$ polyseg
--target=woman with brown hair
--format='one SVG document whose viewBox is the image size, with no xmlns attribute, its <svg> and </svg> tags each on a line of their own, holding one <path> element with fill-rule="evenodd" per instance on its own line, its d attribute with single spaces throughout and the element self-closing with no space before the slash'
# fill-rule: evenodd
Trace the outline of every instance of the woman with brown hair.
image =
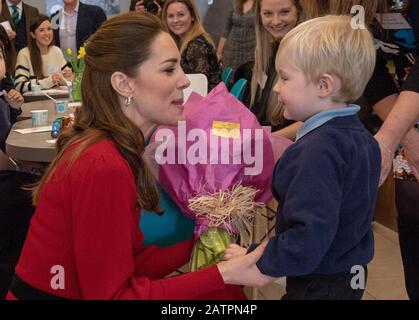
<svg viewBox="0 0 419 320">
<path fill-rule="evenodd" d="M 202 73 L 208 78 L 208 89 L 209 91 L 221 82 L 221 66 L 217 59 L 215 46 L 210 36 L 205 30 L 201 22 L 200 16 L 194 0 L 167 0 L 163 6 L 162 15 L 162 22 L 166 29 L 173 37 L 177 42 L 181 55 L 181 67 L 186 74 L 193 73 Z"/>
<path fill-rule="evenodd" d="M 146 138 L 155 124 L 174 125 L 183 118 L 183 91 L 190 83 L 180 67 L 180 54 L 171 36 L 165 32 L 158 18 L 149 14 L 126 13 L 108 20 L 86 43 L 85 67 L 82 83 L 82 107 L 77 111 L 74 125 L 60 135 L 57 141 L 57 156 L 32 194 L 37 207 L 16 271 L 8 298 L 84 299 L 245 299 L 241 287 L 225 285 L 237 283 L 237 275 L 254 267 L 264 248 L 250 256 L 226 263 L 222 262 L 198 271 L 166 279 L 163 278 L 189 261 L 193 244 L 193 239 L 164 248 L 143 245 L 144 235 L 138 227 L 141 209 L 160 212 L 158 193 L 151 173 L 143 158 Z M 244 285 L 263 285 L 265 278 L 246 278 Z"/>
<path fill-rule="evenodd" d="M 23 48 L 18 54 L 16 65 L 15 77 L 16 81 L 16 88 L 22 93 L 31 90 L 31 83 L 34 81 L 40 85 L 42 89 L 47 89 L 59 85 L 66 85 L 66 80 L 71 80 L 72 76 L 71 69 L 66 67 L 67 63 L 60 48 L 53 45 L 53 35 L 52 26 L 48 17 L 44 15 L 40 15 L 36 21 L 30 26 L 31 40 L 27 47 Z"/>
</svg>

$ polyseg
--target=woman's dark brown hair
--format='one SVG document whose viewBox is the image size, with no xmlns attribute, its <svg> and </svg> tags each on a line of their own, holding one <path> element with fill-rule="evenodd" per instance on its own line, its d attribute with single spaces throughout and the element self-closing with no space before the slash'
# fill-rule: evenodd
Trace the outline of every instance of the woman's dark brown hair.
<svg viewBox="0 0 419 320">
<path fill-rule="evenodd" d="M 72 145 L 77 144 L 75 153 L 71 160 L 70 165 L 84 149 L 102 139 L 110 139 L 117 147 L 130 166 L 137 183 L 137 205 L 146 210 L 161 212 L 158 206 L 159 200 L 154 179 L 142 157 L 145 147 L 145 139 L 140 129 L 129 119 L 125 116 L 121 108 L 122 99 L 113 88 L 111 84 L 111 75 L 117 71 L 125 73 L 128 77 L 136 77 L 139 67 L 144 62 L 150 58 L 152 44 L 158 35 L 163 32 L 163 26 L 158 18 L 147 13 L 139 14 L 131 12 L 119 15 L 105 22 L 89 39 L 85 45 L 85 67 L 82 79 L 82 106 L 77 110 L 74 124 L 70 130 L 62 132 L 57 141 L 57 150 L 58 154 L 34 191 L 33 195 L 34 203 L 38 200 L 45 182 L 51 177 L 64 152 Z"/>
<path fill-rule="evenodd" d="M 244 5 L 245 4 L 247 0 L 235 0 L 234 3 L 234 10 L 237 15 L 243 15 L 243 11 Z M 253 8 L 249 10 L 253 10 L 255 9 L 255 5 L 256 1 L 254 0 L 252 7 Z"/>
<path fill-rule="evenodd" d="M 34 74 L 38 79 L 41 79 L 46 78 L 45 77 L 42 70 L 43 70 L 43 66 L 40 49 L 36 43 L 36 39 L 32 38 L 31 36 L 28 45 L 28 47 L 30 55 L 30 58 Z M 35 32 L 44 21 L 49 21 L 49 17 L 45 15 L 39 15 L 37 19 L 32 23 L 30 27 L 30 31 L 31 33 L 35 33 Z M 50 46 L 54 43 L 53 35 L 52 35 Z"/>
</svg>

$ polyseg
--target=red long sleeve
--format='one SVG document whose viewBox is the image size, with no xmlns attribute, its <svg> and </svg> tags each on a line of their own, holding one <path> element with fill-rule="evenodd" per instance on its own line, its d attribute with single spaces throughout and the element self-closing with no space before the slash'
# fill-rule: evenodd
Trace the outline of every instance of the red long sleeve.
<svg viewBox="0 0 419 320">
<path fill-rule="evenodd" d="M 179 267 L 189 259 L 193 242 L 187 241 L 168 248 L 142 247 L 143 236 L 138 227 L 139 213 L 135 206 L 136 190 L 132 173 L 129 166 L 111 142 L 103 141 L 91 146 L 80 155 L 67 175 L 67 168 L 63 165 L 59 166 L 53 178 L 47 182 L 42 192 L 39 204 L 33 219 L 16 272 L 22 279 L 32 286 L 48 293 L 74 299 L 194 299 L 226 288 L 216 266 L 195 272 L 167 279 L 158 279 Z M 50 284 L 53 276 L 50 269 L 55 265 L 61 265 L 65 271 L 65 289 L 52 289 Z M 237 297 L 236 293 L 231 298 Z"/>
<path fill-rule="evenodd" d="M 163 248 L 156 246 L 145 246 L 141 248 L 139 252 L 135 253 L 134 260 L 134 276 L 145 276 L 151 279 L 158 279 L 166 276 L 186 264 L 190 259 L 193 246 L 193 239 L 192 239 L 167 247 Z M 163 261 L 166 263 L 161 263 Z"/>
</svg>

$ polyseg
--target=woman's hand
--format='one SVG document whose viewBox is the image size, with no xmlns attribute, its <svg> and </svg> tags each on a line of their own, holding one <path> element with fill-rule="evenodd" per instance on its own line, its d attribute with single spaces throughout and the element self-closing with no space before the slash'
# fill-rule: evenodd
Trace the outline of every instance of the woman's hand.
<svg viewBox="0 0 419 320">
<path fill-rule="evenodd" d="M 72 81 L 73 77 L 73 73 L 71 69 L 67 67 L 62 70 L 62 76 L 63 76 L 65 80 L 70 81 Z"/>
<path fill-rule="evenodd" d="M 10 41 L 15 39 L 16 35 L 16 32 L 12 30 L 8 29 L 6 31 L 8 37 Z"/>
<path fill-rule="evenodd" d="M 144 12 L 146 11 L 144 5 L 143 0 L 139 0 L 141 1 L 137 1 L 135 5 L 135 9 L 134 7 L 135 12 Z"/>
<path fill-rule="evenodd" d="M 59 86 L 61 82 L 62 78 L 63 80 L 63 74 L 62 76 L 61 72 L 56 72 L 51 75 L 52 82 L 54 86 Z"/>
<path fill-rule="evenodd" d="M 388 145 L 385 140 L 384 136 L 380 135 L 380 132 L 379 132 L 374 136 L 377 141 L 379 144 L 380 149 L 381 153 L 381 169 L 379 182 L 379 186 L 381 186 L 386 180 L 392 168 L 392 161 L 394 156 L 394 152 L 393 151 L 389 149 Z"/>
<path fill-rule="evenodd" d="M 233 258 L 242 256 L 246 255 L 247 251 L 247 249 L 239 246 L 236 244 L 230 244 L 226 250 L 225 251 L 224 255 L 223 260 L 226 261 L 233 259 Z"/>
<path fill-rule="evenodd" d="M 5 98 L 8 103 L 11 107 L 15 109 L 19 109 L 22 105 L 24 103 L 24 99 L 22 95 L 16 90 L 15 89 L 11 89 L 6 95 L 5 93 Z"/>
<path fill-rule="evenodd" d="M 263 287 L 276 280 L 275 278 L 262 274 L 256 265 L 256 263 L 262 255 L 268 242 L 265 242 L 260 245 L 252 252 L 243 256 L 239 256 L 227 261 L 223 261 L 217 264 L 220 273 L 223 279 L 226 284 L 243 285 L 259 288 Z"/>
</svg>

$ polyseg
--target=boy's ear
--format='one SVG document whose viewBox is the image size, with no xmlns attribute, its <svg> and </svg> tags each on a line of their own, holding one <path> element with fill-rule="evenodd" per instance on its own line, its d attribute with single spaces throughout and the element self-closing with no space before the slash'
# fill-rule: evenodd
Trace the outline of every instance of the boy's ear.
<svg viewBox="0 0 419 320">
<path fill-rule="evenodd" d="M 334 93 L 340 90 L 341 86 L 341 81 L 336 77 L 329 74 L 325 74 L 321 76 L 319 81 L 318 82 L 317 88 L 319 97 L 324 98 L 334 95 Z"/>
</svg>

